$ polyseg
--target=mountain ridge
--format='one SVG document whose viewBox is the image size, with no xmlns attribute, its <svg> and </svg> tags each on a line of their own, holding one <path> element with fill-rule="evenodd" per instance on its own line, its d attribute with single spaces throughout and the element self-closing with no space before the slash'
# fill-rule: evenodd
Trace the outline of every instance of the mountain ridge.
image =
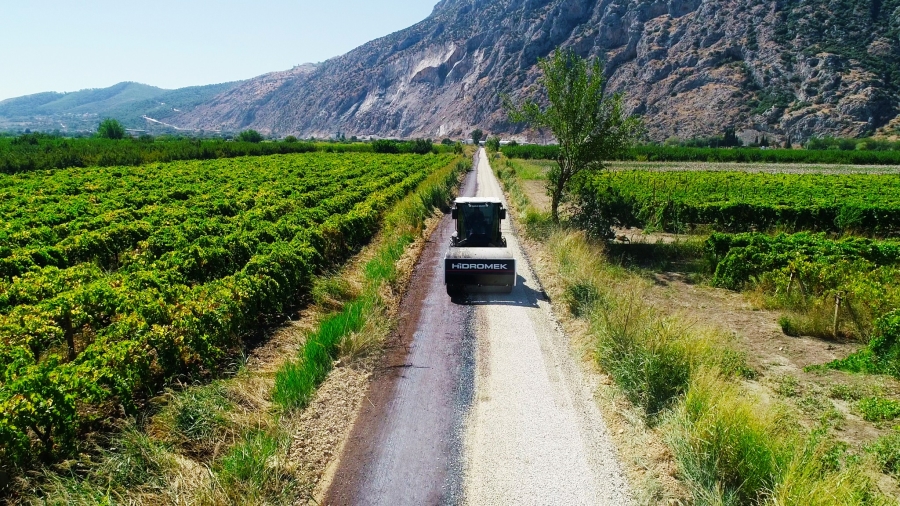
<svg viewBox="0 0 900 506">
<path fill-rule="evenodd" d="M 719 134 L 727 127 L 768 136 L 773 141 L 802 141 L 812 136 L 862 137 L 900 124 L 900 0 L 524 0 L 440 0 L 426 19 L 324 62 L 265 74 L 200 97 L 188 107 L 167 113 L 166 122 L 184 129 L 234 132 L 250 128 L 274 136 L 330 137 L 338 134 L 387 137 L 462 137 L 475 128 L 524 140 L 550 140 L 545 132 L 531 132 L 509 122 L 501 106 L 502 93 L 517 100 L 541 96 L 535 84 L 538 77 L 537 61 L 558 47 L 570 47 L 582 56 L 603 58 L 610 91 L 623 92 L 628 110 L 644 117 L 651 141 Z"/>
<path fill-rule="evenodd" d="M 281 74 L 278 84 L 252 79 L 173 121 L 188 128 L 255 129 L 274 135 L 329 136 L 336 134 L 411 137 L 461 136 L 476 126 L 496 134 L 536 137 L 507 121 L 499 102 L 501 92 L 518 99 L 536 95 L 537 61 L 557 47 L 570 47 L 583 56 L 601 57 L 605 62 L 610 90 L 625 92 L 628 109 L 645 117 L 651 140 L 719 134 L 728 126 L 760 132 L 778 140 L 802 140 L 814 135 L 861 136 L 885 127 L 897 117 L 900 92 L 900 0 L 879 0 L 877 13 L 867 0 L 708 0 L 630 1 L 608 0 L 498 0 L 488 1 L 442 0 L 426 20 L 366 44 L 303 73 Z M 830 27 L 832 34 L 821 35 L 820 26 Z"/>
</svg>

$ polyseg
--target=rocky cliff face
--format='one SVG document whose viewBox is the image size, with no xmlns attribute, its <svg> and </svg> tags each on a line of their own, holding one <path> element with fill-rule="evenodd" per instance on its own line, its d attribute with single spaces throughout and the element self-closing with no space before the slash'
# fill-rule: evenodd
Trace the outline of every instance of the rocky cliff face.
<svg viewBox="0 0 900 506">
<path fill-rule="evenodd" d="M 900 92 L 900 0 L 442 0 L 428 19 L 316 66 L 304 66 L 255 78 L 170 121 L 186 128 L 237 130 L 253 128 L 270 134 L 325 137 L 336 134 L 402 137 L 458 137 L 478 126 L 493 134 L 533 135 L 508 122 L 499 102 L 505 92 L 516 98 L 536 95 L 537 61 L 559 46 L 573 47 L 580 55 L 604 58 L 610 90 L 623 92 L 631 109 L 645 118 L 651 138 L 658 140 L 716 134 L 728 126 L 771 133 L 776 138 L 804 139 L 812 135 L 858 136 L 875 131 L 897 117 Z"/>
</svg>

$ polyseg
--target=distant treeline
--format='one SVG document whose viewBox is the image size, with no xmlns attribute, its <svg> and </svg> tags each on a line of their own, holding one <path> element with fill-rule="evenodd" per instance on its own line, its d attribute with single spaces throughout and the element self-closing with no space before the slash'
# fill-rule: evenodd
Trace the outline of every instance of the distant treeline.
<svg viewBox="0 0 900 506">
<path fill-rule="evenodd" d="M 749 148 L 708 148 L 644 145 L 632 148 L 617 160 L 624 161 L 695 162 L 789 163 L 884 165 L 900 165 L 900 151 L 886 150 L 848 150 L 836 148 L 820 149 L 771 149 Z M 502 154 L 511 158 L 534 159 L 556 159 L 559 147 L 555 145 L 509 145 L 501 148 Z"/>
<path fill-rule="evenodd" d="M 88 138 L 66 138 L 40 133 L 31 133 L 13 137 L 0 137 L 0 173 L 12 174 L 26 171 L 74 167 L 111 166 L 137 166 L 145 163 L 227 158 L 322 151 L 327 152 L 371 152 L 378 148 L 378 152 L 389 153 L 404 153 L 451 152 L 455 146 L 434 145 L 429 141 L 378 141 L 374 143 L 352 142 L 317 142 L 299 141 L 291 137 L 281 141 L 257 142 L 236 140 L 181 138 L 153 138 L 148 136 L 115 140 L 96 137 Z"/>
</svg>

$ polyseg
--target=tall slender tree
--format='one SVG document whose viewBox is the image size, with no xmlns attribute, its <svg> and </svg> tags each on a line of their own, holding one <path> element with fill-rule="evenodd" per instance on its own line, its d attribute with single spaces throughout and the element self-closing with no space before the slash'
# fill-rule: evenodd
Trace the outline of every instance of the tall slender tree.
<svg viewBox="0 0 900 506">
<path fill-rule="evenodd" d="M 557 49 L 550 57 L 540 59 L 538 64 L 542 74 L 537 81 L 546 95 L 546 106 L 534 100 L 527 100 L 518 106 L 505 96 L 504 103 L 511 120 L 518 123 L 525 123 L 534 128 L 549 128 L 560 143 L 556 166 L 549 172 L 547 190 L 551 200 L 551 211 L 554 222 L 559 223 L 559 206 L 571 190 L 570 186 L 576 176 L 584 172 L 595 172 L 605 168 L 604 161 L 611 159 L 633 145 L 643 132 L 643 126 L 639 118 L 625 114 L 621 93 L 608 94 L 605 89 L 606 79 L 599 59 L 588 60 L 579 56 L 572 49 Z"/>
</svg>

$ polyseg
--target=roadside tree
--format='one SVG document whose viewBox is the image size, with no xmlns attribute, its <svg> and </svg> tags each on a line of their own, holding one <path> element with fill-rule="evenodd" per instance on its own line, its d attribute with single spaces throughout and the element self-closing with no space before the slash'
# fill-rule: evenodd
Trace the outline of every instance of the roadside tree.
<svg viewBox="0 0 900 506">
<path fill-rule="evenodd" d="M 639 117 L 627 115 L 623 108 L 621 93 L 607 94 L 605 88 L 606 79 L 599 59 L 586 60 L 569 49 L 558 49 L 550 57 L 540 59 L 539 64 L 542 76 L 537 80 L 546 94 L 546 107 L 534 100 L 527 100 L 521 105 L 514 104 L 507 96 L 503 100 L 512 122 L 525 123 L 534 128 L 551 130 L 559 144 L 557 163 L 548 175 L 548 193 L 551 198 L 552 220 L 559 223 L 559 206 L 571 191 L 571 185 L 580 174 L 599 171 L 605 168 L 604 160 L 610 160 L 633 145 L 642 134 L 643 127 Z"/>
<path fill-rule="evenodd" d="M 244 142 L 257 143 L 262 142 L 263 136 L 257 131 L 251 129 L 240 132 L 238 136 L 238 140 Z"/>
<path fill-rule="evenodd" d="M 480 145 L 480 143 L 484 135 L 483 131 L 479 129 L 478 129 L 471 131 L 471 137 L 473 141 L 473 144 L 476 146 Z"/>
<path fill-rule="evenodd" d="M 116 140 L 125 138 L 126 132 L 125 127 L 118 121 L 108 117 L 101 122 L 98 128 L 97 136 L 101 138 L 114 139 Z"/>
</svg>

